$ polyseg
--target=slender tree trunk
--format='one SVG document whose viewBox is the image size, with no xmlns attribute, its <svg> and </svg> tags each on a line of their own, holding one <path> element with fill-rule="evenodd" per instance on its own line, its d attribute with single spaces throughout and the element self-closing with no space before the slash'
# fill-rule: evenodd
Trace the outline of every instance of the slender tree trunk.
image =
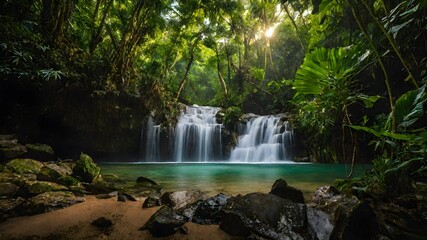
<svg viewBox="0 0 427 240">
<path fill-rule="evenodd" d="M 186 70 L 177 91 L 176 95 L 175 102 L 177 102 L 182 91 L 187 81 L 189 72 L 191 68 L 192 64 L 194 60 L 194 49 L 196 46 L 199 40 L 199 38 L 198 37 L 192 45 L 190 51 L 190 57 L 188 62 L 187 63 Z"/>
<path fill-rule="evenodd" d="M 302 40 L 301 37 L 298 26 L 297 25 L 295 21 L 291 15 L 287 5 L 286 3 L 284 4 L 283 5 L 284 9 L 287 15 L 291 21 L 293 26 L 294 26 L 296 32 L 301 46 L 305 53 L 305 48 Z"/>
<path fill-rule="evenodd" d="M 113 0 L 109 0 L 105 9 L 103 13 L 102 19 L 96 32 L 93 32 L 92 38 L 90 46 L 90 54 L 92 55 L 95 50 L 97 46 L 101 41 L 101 37 L 102 29 L 104 28 L 105 22 L 109 12 L 109 10 L 113 2 Z"/>
<path fill-rule="evenodd" d="M 221 71 L 221 67 L 220 62 L 219 53 L 217 45 L 215 45 L 217 61 L 217 67 L 218 79 L 224 91 L 226 98 L 228 95 L 228 93 L 226 84 L 222 76 Z"/>
</svg>

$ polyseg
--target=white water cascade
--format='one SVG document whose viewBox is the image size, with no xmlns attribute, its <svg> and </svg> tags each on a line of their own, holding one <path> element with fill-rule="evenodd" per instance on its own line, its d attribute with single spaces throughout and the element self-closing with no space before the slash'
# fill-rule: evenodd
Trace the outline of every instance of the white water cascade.
<svg viewBox="0 0 427 240">
<path fill-rule="evenodd" d="M 274 162 L 291 160 L 291 155 L 290 151 L 293 137 L 293 133 L 287 122 L 280 124 L 280 116 L 257 116 L 259 117 L 254 117 L 248 121 L 241 131 L 237 146 L 231 151 L 230 162 Z"/>
<path fill-rule="evenodd" d="M 150 116 L 147 122 L 146 130 L 147 132 L 146 136 L 145 153 L 145 157 L 146 161 L 155 162 L 159 161 L 160 159 L 160 148 L 159 150 L 160 142 L 160 134 L 161 130 L 160 125 L 157 124 L 156 125 L 152 116 Z"/>
<path fill-rule="evenodd" d="M 222 158 L 222 150 L 221 133 L 223 125 L 216 122 L 216 115 L 220 108 L 212 107 L 191 106 L 187 106 L 185 110 L 181 114 L 178 120 L 175 132 L 174 149 L 173 159 L 177 162 L 189 161 L 204 162 L 217 160 Z"/>
</svg>

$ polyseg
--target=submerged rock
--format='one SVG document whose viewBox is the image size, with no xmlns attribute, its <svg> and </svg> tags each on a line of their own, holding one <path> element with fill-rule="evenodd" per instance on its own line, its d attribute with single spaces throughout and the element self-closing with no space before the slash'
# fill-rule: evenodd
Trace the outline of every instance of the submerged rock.
<svg viewBox="0 0 427 240">
<path fill-rule="evenodd" d="M 293 187 L 289 186 L 288 185 L 286 181 L 282 179 L 277 179 L 279 180 L 276 180 L 271 189 L 270 194 L 272 194 L 285 199 L 288 199 L 296 203 L 304 203 L 304 199 L 302 191 Z"/>
<path fill-rule="evenodd" d="M 222 220 L 220 224 L 220 228 L 231 235 L 237 236 L 241 236 L 246 238 L 251 237 L 255 239 L 314 239 L 308 227 L 307 214 L 306 206 L 302 204 L 297 204 L 291 201 L 271 194 L 253 193 L 243 196 L 239 195 L 228 200 L 226 205 L 222 208 Z"/>
<path fill-rule="evenodd" d="M 40 162 L 32 159 L 14 159 L 12 160 L 6 164 L 7 168 L 14 172 L 15 173 L 20 174 L 29 173 L 34 174 L 38 174 L 43 166 L 44 165 Z"/>
<path fill-rule="evenodd" d="M 153 236 L 160 237 L 167 236 L 175 234 L 178 229 L 188 221 L 187 217 L 177 214 L 174 210 L 167 206 L 163 206 L 146 222 L 144 226 L 139 229 L 140 231 L 144 230 L 148 230 Z"/>
<path fill-rule="evenodd" d="M 90 183 L 94 181 L 99 175 L 100 173 L 100 169 L 94 162 L 90 156 L 83 153 L 81 153 L 79 160 L 77 160 L 76 164 L 73 170 L 73 173 L 76 178 L 79 179 L 84 182 Z"/>
<path fill-rule="evenodd" d="M 139 177 L 138 177 L 136 181 L 138 185 L 146 186 L 150 187 L 157 186 L 159 185 L 154 181 L 148 178 L 141 176 Z"/>
<path fill-rule="evenodd" d="M 46 192 L 38 195 L 34 197 L 28 199 L 24 205 L 25 211 L 27 215 L 31 215 L 48 212 L 67 207 L 71 205 L 85 201 L 85 199 L 81 197 L 76 197 L 72 192 L 64 191 L 60 191 L 56 192 Z"/>
<path fill-rule="evenodd" d="M 164 193 L 161 198 L 161 203 L 162 205 L 166 205 L 172 208 L 173 209 L 178 209 L 195 202 L 201 198 L 201 192 L 197 190 L 183 190 L 185 191 L 168 192 Z"/>
</svg>

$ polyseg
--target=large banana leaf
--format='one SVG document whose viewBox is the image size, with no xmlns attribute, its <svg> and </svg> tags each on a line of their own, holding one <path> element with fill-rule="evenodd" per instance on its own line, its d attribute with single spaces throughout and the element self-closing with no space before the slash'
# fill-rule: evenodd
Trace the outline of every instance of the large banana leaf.
<svg viewBox="0 0 427 240">
<path fill-rule="evenodd" d="M 427 96 L 425 92 L 425 85 L 419 89 L 410 91 L 404 94 L 396 101 L 395 108 L 396 123 L 399 130 L 403 130 L 407 128 L 416 122 L 424 113 L 424 108 L 423 106 L 427 99 Z"/>
<path fill-rule="evenodd" d="M 298 69 L 293 87 L 296 91 L 295 97 L 301 94 L 312 94 L 316 95 L 321 94 L 334 93 L 336 89 L 347 85 L 350 78 L 356 72 L 361 69 L 360 63 L 369 55 L 354 46 L 349 47 L 333 48 L 330 49 L 322 48 L 315 49 L 305 57 L 304 62 L 300 68 Z"/>
</svg>

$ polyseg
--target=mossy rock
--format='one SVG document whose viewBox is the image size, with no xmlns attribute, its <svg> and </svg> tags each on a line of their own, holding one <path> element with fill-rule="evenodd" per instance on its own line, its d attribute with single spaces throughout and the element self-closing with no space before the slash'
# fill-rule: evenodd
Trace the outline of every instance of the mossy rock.
<svg viewBox="0 0 427 240">
<path fill-rule="evenodd" d="M 32 159 L 14 159 L 12 160 L 6 164 L 7 167 L 15 173 L 20 174 L 27 173 L 38 174 L 43 166 L 44 165 L 40 162 Z"/>
<path fill-rule="evenodd" d="M 38 180 L 52 181 L 54 182 L 63 176 L 71 175 L 72 174 L 72 170 L 67 166 L 63 166 L 53 163 L 49 163 L 51 164 L 45 164 L 38 175 Z"/>
<path fill-rule="evenodd" d="M 55 159 L 55 154 L 51 146 L 50 146 L 46 144 L 41 144 L 38 143 L 34 144 L 27 144 L 25 145 L 28 151 L 25 155 L 25 157 L 26 157 L 39 160 L 42 161 L 54 161 Z"/>
<path fill-rule="evenodd" d="M 19 188 L 18 186 L 12 183 L 7 182 L 5 183 L 0 183 L 0 197 L 12 197 L 18 192 Z"/>
<path fill-rule="evenodd" d="M 83 153 L 82 152 L 78 161 L 77 161 L 75 166 L 73 170 L 73 174 L 75 177 L 83 182 L 91 183 L 92 182 L 98 177 L 100 173 L 100 169 L 94 162 L 90 156 Z"/>
<path fill-rule="evenodd" d="M 29 194 L 38 194 L 46 192 L 57 191 L 61 191 L 68 190 L 68 188 L 62 185 L 56 183 L 44 181 L 28 181 L 25 186 L 25 187 Z"/>
<path fill-rule="evenodd" d="M 14 146 L 10 145 L 7 147 L 0 147 L 0 161 L 11 159 L 22 156 L 27 153 L 27 148 L 24 146 L 20 144 L 15 144 Z M 6 146 L 4 143 L 3 146 Z"/>
<path fill-rule="evenodd" d="M 65 175 L 62 176 L 58 179 L 59 183 L 63 185 L 68 187 L 73 186 L 80 186 L 82 185 L 80 181 L 75 178 L 71 176 Z"/>
<path fill-rule="evenodd" d="M 31 174 L 26 174 L 20 175 L 13 173 L 0 172 L 0 183 L 12 183 L 18 186 L 22 186 L 29 180 L 35 180 L 35 175 Z"/>
<path fill-rule="evenodd" d="M 56 192 L 46 192 L 33 197 L 29 199 L 23 206 L 26 212 L 26 214 L 30 215 L 48 212 L 58 209 L 64 208 L 77 203 L 85 201 L 85 199 L 81 197 L 76 197 L 72 192 L 66 191 L 60 191 Z"/>
</svg>

